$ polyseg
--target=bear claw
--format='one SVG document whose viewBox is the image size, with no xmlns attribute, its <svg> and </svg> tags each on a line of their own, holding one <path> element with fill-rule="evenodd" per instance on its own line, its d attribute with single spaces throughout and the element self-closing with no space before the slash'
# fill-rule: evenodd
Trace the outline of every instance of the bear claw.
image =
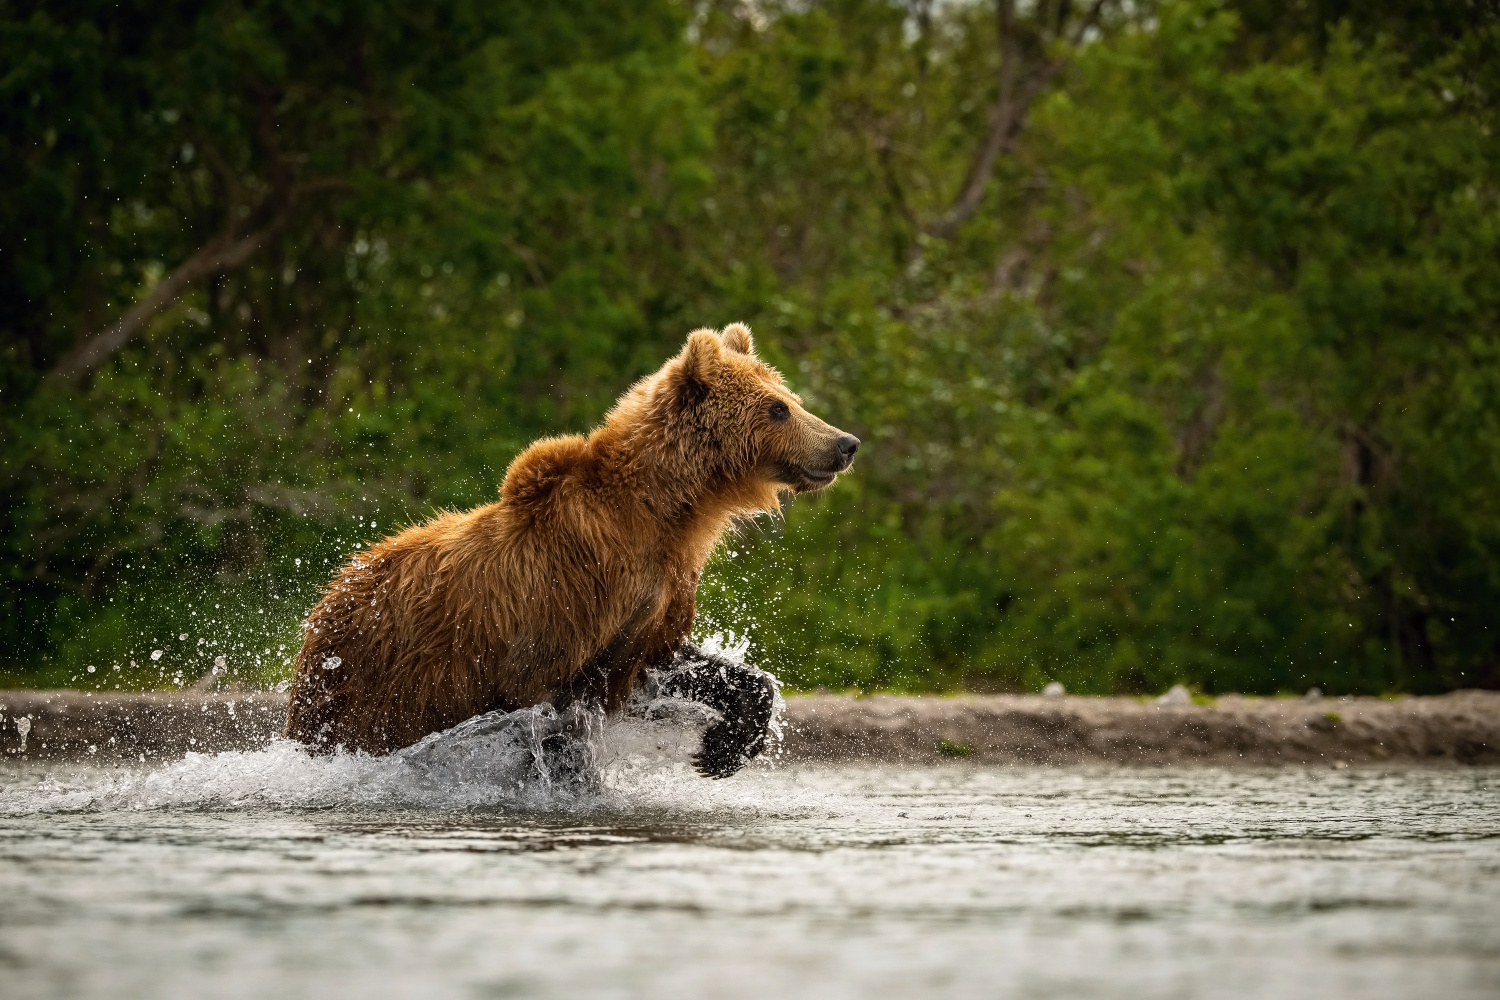
<svg viewBox="0 0 1500 1000">
<path fill-rule="evenodd" d="M 758 755 L 765 743 L 765 733 L 752 731 L 743 726 L 731 726 L 720 723 L 709 728 L 704 734 L 701 747 L 692 759 L 697 771 L 703 776 L 718 779 L 729 777 L 738 772 L 754 757 Z"/>
<path fill-rule="evenodd" d="M 698 753 L 691 757 L 697 773 L 704 777 L 718 780 L 729 777 L 736 773 L 743 767 L 747 760 L 743 757 L 731 762 L 717 762 L 711 763 L 706 760 L 704 754 Z"/>
</svg>

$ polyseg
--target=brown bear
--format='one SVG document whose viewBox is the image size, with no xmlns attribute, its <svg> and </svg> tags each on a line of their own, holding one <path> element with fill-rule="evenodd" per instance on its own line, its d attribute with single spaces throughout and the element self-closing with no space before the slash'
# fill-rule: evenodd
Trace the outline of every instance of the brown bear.
<svg viewBox="0 0 1500 1000">
<path fill-rule="evenodd" d="M 670 667 L 662 693 L 704 702 L 724 716 L 706 732 L 695 760 L 701 773 L 720 778 L 733 773 L 763 748 L 775 691 L 768 674 L 700 651 L 688 644 L 700 575 L 711 553 L 734 520 L 779 509 L 779 492 L 820 490 L 850 466 L 860 441 L 808 413 L 775 370 L 757 359 L 749 328 L 735 323 L 721 331 L 693 331 L 681 353 L 628 390 L 591 434 L 540 439 L 521 453 L 508 468 L 497 502 L 463 513 L 445 513 L 354 554 L 307 617 L 291 694 L 286 733 L 316 750 L 394 751 L 481 713 L 550 703 L 560 709 L 581 701 L 613 712 L 623 704 L 646 669 Z"/>
</svg>

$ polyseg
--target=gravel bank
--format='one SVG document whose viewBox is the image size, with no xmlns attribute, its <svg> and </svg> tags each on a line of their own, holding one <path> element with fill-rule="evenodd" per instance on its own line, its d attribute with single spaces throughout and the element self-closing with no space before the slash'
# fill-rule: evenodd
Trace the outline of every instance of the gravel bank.
<svg viewBox="0 0 1500 1000">
<path fill-rule="evenodd" d="M 1316 702 L 1224 696 L 1211 705 L 1158 705 L 1125 698 L 1057 697 L 1003 695 L 938 697 L 816 695 L 788 698 L 786 754 L 795 761 L 921 763 L 963 759 L 982 764 L 1264 765 L 1286 763 L 1368 764 L 1392 761 L 1450 764 L 1500 764 L 1500 693 L 1465 691 L 1434 697 L 1324 699 Z M 286 695 L 266 692 L 100 693 L 0 690 L 0 753 L 32 759 L 162 759 L 185 753 L 255 748 L 282 730 Z"/>
<path fill-rule="evenodd" d="M 789 699 L 789 752 L 802 759 L 925 762 L 956 756 L 987 764 L 1260 765 L 1290 763 L 1358 764 L 1397 761 L 1461 764 L 1500 764 L 1500 692 L 1465 691 L 1434 697 L 1324 699 L 1314 701 L 1226 696 L 1209 705 L 1162 705 L 1125 698 L 1011 696 L 910 697 L 880 696 L 861 698 L 818 696 Z"/>
</svg>

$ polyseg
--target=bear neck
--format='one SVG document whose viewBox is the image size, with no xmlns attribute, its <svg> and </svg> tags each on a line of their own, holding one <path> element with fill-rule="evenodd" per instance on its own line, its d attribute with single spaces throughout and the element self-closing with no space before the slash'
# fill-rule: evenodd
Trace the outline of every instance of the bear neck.
<svg viewBox="0 0 1500 1000">
<path fill-rule="evenodd" d="M 714 464 L 689 462 L 686 450 L 661 425 L 639 424 L 623 426 L 606 425 L 589 438 L 589 447 L 605 481 L 635 503 L 632 520 L 643 518 L 657 529 L 640 540 L 649 545 L 685 546 L 688 563 L 702 563 L 738 511 L 730 500 L 736 491 Z"/>
<path fill-rule="evenodd" d="M 709 471 L 685 460 L 679 444 L 653 428 L 641 428 L 621 431 L 606 427 L 589 442 L 603 473 L 625 494 L 635 499 L 659 519 L 675 522 L 691 516 L 691 511 L 713 492 Z"/>
</svg>

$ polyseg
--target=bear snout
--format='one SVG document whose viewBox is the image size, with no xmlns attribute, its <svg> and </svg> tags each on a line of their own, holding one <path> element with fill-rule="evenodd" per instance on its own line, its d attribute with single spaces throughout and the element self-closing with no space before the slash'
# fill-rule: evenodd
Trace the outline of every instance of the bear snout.
<svg viewBox="0 0 1500 1000">
<path fill-rule="evenodd" d="M 852 464 L 854 456 L 860 445 L 860 439 L 851 434 L 843 433 L 836 438 L 835 447 L 840 459 L 840 469 L 846 469 Z"/>
</svg>

